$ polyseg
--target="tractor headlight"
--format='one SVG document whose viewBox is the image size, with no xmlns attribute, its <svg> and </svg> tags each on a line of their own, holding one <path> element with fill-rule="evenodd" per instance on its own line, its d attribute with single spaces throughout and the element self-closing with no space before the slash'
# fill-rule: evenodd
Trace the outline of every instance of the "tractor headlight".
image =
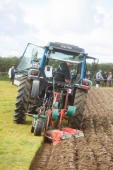
<svg viewBox="0 0 113 170">
<path fill-rule="evenodd" d="M 36 76 L 38 76 L 38 71 L 36 70 L 32 70 L 31 73 L 31 75 Z"/>
</svg>

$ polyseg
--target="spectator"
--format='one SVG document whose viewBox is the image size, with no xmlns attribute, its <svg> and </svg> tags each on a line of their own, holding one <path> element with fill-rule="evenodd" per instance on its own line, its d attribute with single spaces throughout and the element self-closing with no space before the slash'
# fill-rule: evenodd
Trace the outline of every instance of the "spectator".
<svg viewBox="0 0 113 170">
<path fill-rule="evenodd" d="M 92 75 L 89 70 L 86 74 L 85 78 L 92 81 Z"/>
<path fill-rule="evenodd" d="M 104 71 L 103 78 L 103 86 L 106 86 L 107 84 L 107 80 L 108 74 L 105 72 Z"/>
<path fill-rule="evenodd" d="M 68 83 L 70 82 L 70 74 L 69 67 L 72 66 L 72 63 L 68 62 L 63 62 L 65 63 L 61 63 L 58 68 L 57 71 L 56 76 L 55 74 L 55 79 L 58 81 L 62 81 Z"/>
<path fill-rule="evenodd" d="M 15 72 L 14 65 L 11 65 L 13 66 L 9 69 L 8 73 L 10 80 L 12 82 L 12 86 L 14 84 Z"/>
<path fill-rule="evenodd" d="M 71 73 L 71 82 L 72 84 L 75 80 L 77 75 L 77 70 L 72 70 Z"/>
<path fill-rule="evenodd" d="M 102 70 L 99 70 L 99 72 L 97 72 L 96 77 L 96 87 L 99 87 L 100 83 L 100 80 L 103 79 L 102 74 L 101 76 Z"/>
<path fill-rule="evenodd" d="M 112 73 L 110 72 L 109 71 L 107 79 L 108 83 L 108 86 L 111 87 L 112 77 Z"/>
</svg>

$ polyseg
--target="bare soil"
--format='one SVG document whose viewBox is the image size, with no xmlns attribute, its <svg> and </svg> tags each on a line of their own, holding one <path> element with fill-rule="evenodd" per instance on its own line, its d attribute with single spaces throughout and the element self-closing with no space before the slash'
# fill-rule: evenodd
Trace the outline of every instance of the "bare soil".
<svg viewBox="0 0 113 170">
<path fill-rule="evenodd" d="M 29 169 L 32 170 L 113 170 L 113 90 L 104 89 L 96 88 L 92 88 L 88 93 L 87 101 L 84 113 L 84 116 L 82 128 L 83 131 L 85 136 L 80 138 L 72 138 L 64 140 L 63 139 L 60 143 L 55 146 L 51 145 L 53 144 L 43 143 L 41 147 L 36 153 L 33 160 L 32 161 Z"/>
</svg>

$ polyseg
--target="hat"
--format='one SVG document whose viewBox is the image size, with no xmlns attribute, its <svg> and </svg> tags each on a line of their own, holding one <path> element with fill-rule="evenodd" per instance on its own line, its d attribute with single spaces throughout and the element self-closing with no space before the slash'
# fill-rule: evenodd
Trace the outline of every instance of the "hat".
<svg viewBox="0 0 113 170">
<path fill-rule="evenodd" d="M 102 70 L 99 70 L 99 72 L 102 72 Z"/>
</svg>

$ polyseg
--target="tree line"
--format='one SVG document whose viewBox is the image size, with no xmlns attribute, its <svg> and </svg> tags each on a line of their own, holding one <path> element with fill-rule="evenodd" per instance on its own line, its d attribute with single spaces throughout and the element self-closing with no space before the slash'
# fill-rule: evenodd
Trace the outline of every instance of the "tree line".
<svg viewBox="0 0 113 170">
<path fill-rule="evenodd" d="M 87 71 L 90 71 L 94 78 L 96 74 L 99 70 L 102 70 L 102 75 L 104 72 L 108 72 L 106 73 L 112 72 L 113 75 L 113 63 L 99 63 L 95 65 L 92 65 L 95 63 L 89 64 L 88 62 L 87 67 Z"/>
<path fill-rule="evenodd" d="M 0 57 L 0 72 L 8 72 L 9 68 L 13 65 L 15 66 L 15 69 L 19 63 L 21 59 L 21 57 L 14 56 L 12 57 Z M 97 64 L 91 63 L 93 64 L 87 63 L 86 70 L 91 72 L 94 77 L 97 71 L 98 72 L 100 70 L 102 70 L 102 74 L 105 70 L 108 74 L 108 72 L 112 72 L 113 75 L 113 63 L 103 63 Z"/>
<path fill-rule="evenodd" d="M 16 66 L 14 67 L 16 68 L 21 58 L 14 56 L 12 57 L 0 57 L 0 72 L 8 72 L 9 68 L 11 68 L 12 65 Z"/>
</svg>

